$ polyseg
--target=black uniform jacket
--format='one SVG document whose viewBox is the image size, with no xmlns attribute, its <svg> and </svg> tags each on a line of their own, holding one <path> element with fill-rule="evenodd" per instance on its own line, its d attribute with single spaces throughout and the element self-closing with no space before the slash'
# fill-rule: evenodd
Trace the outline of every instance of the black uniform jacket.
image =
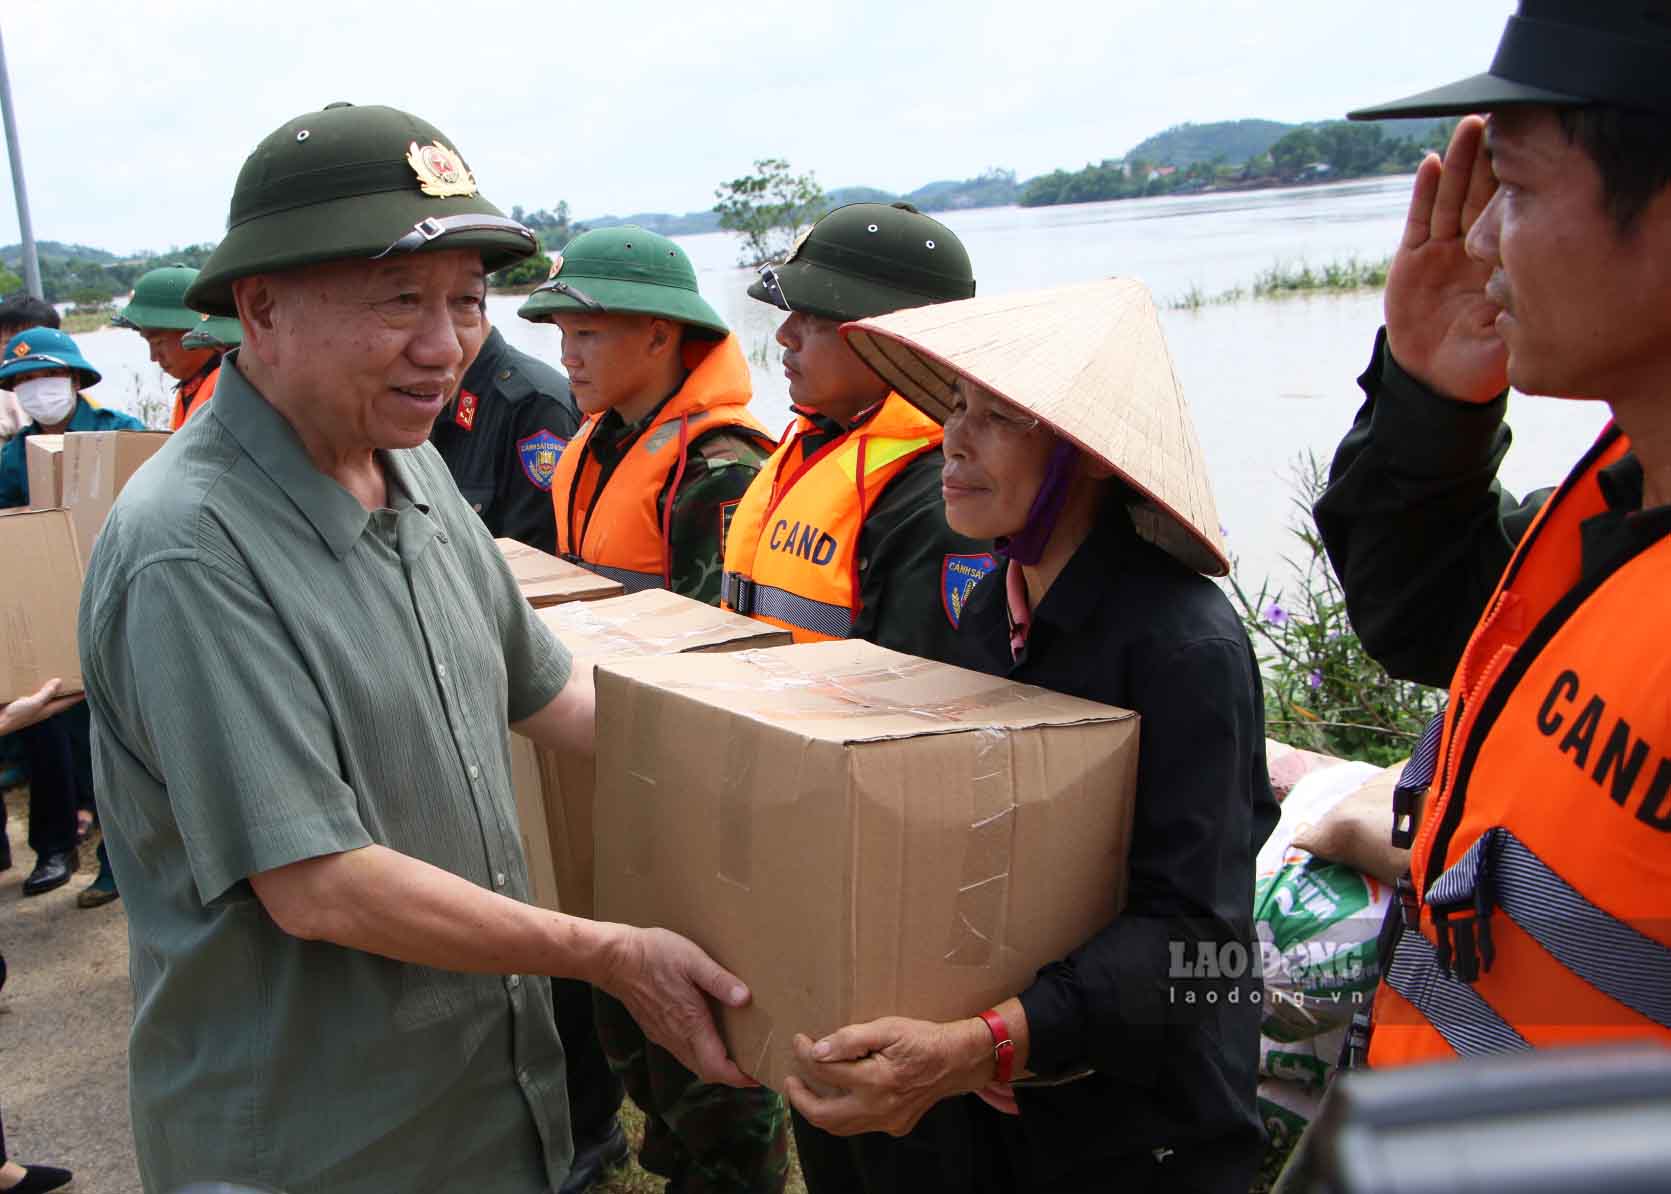
<svg viewBox="0 0 1671 1194">
<path fill-rule="evenodd" d="M 582 421 L 565 377 L 551 366 L 509 345 L 495 328 L 465 375 L 459 393 L 439 415 L 429 437 L 445 461 L 459 489 L 495 537 L 509 537 L 548 552 L 555 552 L 556 534 L 551 488 L 557 457 Z"/>
</svg>

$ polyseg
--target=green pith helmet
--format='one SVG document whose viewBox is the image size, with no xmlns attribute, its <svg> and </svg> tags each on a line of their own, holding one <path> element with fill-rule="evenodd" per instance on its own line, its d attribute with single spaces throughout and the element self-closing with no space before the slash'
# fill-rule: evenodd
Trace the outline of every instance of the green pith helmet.
<svg viewBox="0 0 1671 1194">
<path fill-rule="evenodd" d="M 428 249 L 477 249 L 489 273 L 535 253 L 538 246 L 533 233 L 506 216 L 479 194 L 473 174 L 445 137 L 429 123 L 394 108 L 337 103 L 292 119 L 263 139 L 242 165 L 232 196 L 226 235 L 187 292 L 186 303 L 197 311 L 228 316 L 235 314 L 231 283 L 238 278 L 332 260 L 369 259 Z"/>
<path fill-rule="evenodd" d="M 782 264 L 763 267 L 748 292 L 754 299 L 823 318 L 850 321 L 940 302 L 972 298 L 976 290 L 969 255 L 951 230 L 907 203 L 852 203 L 829 212 L 801 237 Z"/>
<path fill-rule="evenodd" d="M 202 315 L 198 325 L 184 334 L 181 341 L 182 347 L 191 350 L 208 348 L 225 351 L 239 347 L 241 343 L 241 326 L 238 320 Z"/>
<path fill-rule="evenodd" d="M 573 239 L 555 259 L 552 277 L 529 296 L 517 313 L 527 320 L 542 321 L 561 313 L 577 312 L 642 314 L 671 319 L 688 325 L 705 338 L 723 338 L 730 333 L 726 324 L 699 293 L 695 270 L 685 252 L 670 239 L 637 226 L 627 225 L 588 231 Z"/>
<path fill-rule="evenodd" d="M 171 265 L 149 271 L 136 281 L 132 297 L 124 308 L 111 317 L 113 325 L 142 332 L 153 330 L 209 331 L 222 338 L 230 336 L 232 345 L 237 343 L 240 331 L 237 320 L 203 315 L 185 306 L 185 294 L 200 272 L 196 269 L 179 265 Z M 208 345 L 184 345 L 189 348 Z"/>
</svg>

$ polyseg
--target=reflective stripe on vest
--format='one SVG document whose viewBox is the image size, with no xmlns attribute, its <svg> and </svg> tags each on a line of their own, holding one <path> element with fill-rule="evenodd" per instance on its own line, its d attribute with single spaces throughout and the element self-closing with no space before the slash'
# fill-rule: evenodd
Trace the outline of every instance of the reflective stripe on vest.
<svg viewBox="0 0 1671 1194">
<path fill-rule="evenodd" d="M 1511 1026 L 1468 984 L 1456 978 L 1440 966 L 1433 946 L 1421 934 L 1406 929 L 1400 936 L 1391 960 L 1384 968 L 1384 981 L 1420 1011 L 1456 1053 L 1464 1056 L 1531 1048 L 1527 1041 Z"/>
<path fill-rule="evenodd" d="M 726 429 L 770 445 L 771 437 L 745 408 L 750 396 L 748 365 L 734 335 L 721 342 L 689 341 L 684 347 L 689 374 L 682 388 L 660 408 L 651 422 L 633 442 L 600 489 L 601 464 L 588 446 L 601 416 L 590 416 L 564 449 L 553 477 L 552 494 L 557 534 L 557 554 L 622 583 L 632 592 L 668 585 L 672 566 L 672 517 L 691 442 Z"/>
<path fill-rule="evenodd" d="M 663 576 L 659 573 L 651 573 L 639 572 L 588 562 L 571 555 L 564 558 L 601 576 L 621 583 L 628 594 L 663 587 Z"/>
<path fill-rule="evenodd" d="M 1671 1045 L 1671 701 L 1671 631 L 1657 614 L 1671 585 L 1671 537 L 1645 538 L 1607 573 L 1582 573 L 1584 523 L 1608 510 L 1597 476 L 1629 451 L 1629 440 L 1611 426 L 1539 513 L 1467 646 L 1453 681 L 1432 789 L 1412 853 L 1412 888 L 1386 984 L 1377 999 L 1369 1060 L 1376 1067 L 1428 1060 L 1504 1039 L 1493 1018 L 1533 1047 L 1634 1039 Z M 1476 1004 L 1447 993 L 1455 983 L 1473 992 Z M 1420 769 L 1412 760 L 1408 787 L 1420 786 Z"/>
<path fill-rule="evenodd" d="M 743 610 L 734 598 L 749 602 L 749 615 L 791 631 L 797 643 L 849 636 L 860 609 L 859 541 L 868 510 L 887 485 L 918 457 L 940 447 L 940 427 L 892 392 L 869 418 L 807 458 L 804 438 L 812 426 L 804 421 L 789 434 L 756 478 L 733 514 L 726 543 L 723 591 L 725 608 Z"/>
<path fill-rule="evenodd" d="M 722 587 L 724 606 L 742 615 L 786 623 L 812 633 L 831 638 L 844 638 L 850 635 L 854 620 L 853 613 L 847 607 L 814 601 L 775 587 L 761 585 L 733 573 L 725 573 Z"/>
</svg>

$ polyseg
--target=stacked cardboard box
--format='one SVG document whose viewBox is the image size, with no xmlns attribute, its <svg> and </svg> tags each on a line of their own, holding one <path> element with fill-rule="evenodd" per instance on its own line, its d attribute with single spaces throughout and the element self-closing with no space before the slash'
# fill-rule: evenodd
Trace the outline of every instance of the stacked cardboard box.
<svg viewBox="0 0 1671 1194">
<path fill-rule="evenodd" d="M 62 507 L 64 435 L 30 435 L 25 441 L 26 465 L 30 507 L 39 510 Z"/>
<path fill-rule="evenodd" d="M 83 573 L 71 516 L 64 510 L 34 511 L 19 509 L 0 513 L 0 561 L 4 561 L 6 580 L 0 587 L 0 705 L 30 693 L 55 676 L 63 681 L 61 691 L 68 694 L 83 689 L 75 628 Z"/>
<path fill-rule="evenodd" d="M 599 601 L 567 604 L 542 610 L 540 615 L 574 655 L 577 670 L 610 660 L 679 653 L 729 651 L 786 644 L 790 637 L 786 631 L 664 591 L 653 590 Z M 593 914 L 593 829 L 595 776 L 593 762 L 538 749 L 522 737 L 512 734 L 512 762 L 522 834 L 535 903 L 587 918 Z"/>
<path fill-rule="evenodd" d="M 624 588 L 619 582 L 605 578 L 584 568 L 509 538 L 499 538 L 495 541 L 528 601 L 538 609 L 573 601 L 589 601 L 620 595 Z"/>
<path fill-rule="evenodd" d="M 776 1090 L 793 1067 L 791 1039 L 890 1014 L 940 1020 L 970 1016 L 1025 989 L 1039 966 L 1066 955 L 1109 923 L 1122 906 L 1139 737 L 1137 714 L 848 641 L 712 656 L 668 656 L 609 662 L 597 671 L 596 913 L 600 918 L 669 928 L 687 935 L 752 986 L 752 1004 L 722 1013 L 722 1033 L 741 1068 Z"/>
<path fill-rule="evenodd" d="M 89 560 L 98 535 L 120 491 L 139 468 L 166 443 L 169 433 L 157 431 L 95 431 L 67 433 L 64 438 L 63 487 L 62 504 L 71 511 L 83 567 Z"/>
</svg>

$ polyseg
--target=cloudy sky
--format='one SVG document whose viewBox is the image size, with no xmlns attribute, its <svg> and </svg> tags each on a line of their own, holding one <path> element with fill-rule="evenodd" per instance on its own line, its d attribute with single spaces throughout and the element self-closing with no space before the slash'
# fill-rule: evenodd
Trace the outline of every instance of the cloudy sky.
<svg viewBox="0 0 1671 1194">
<path fill-rule="evenodd" d="M 1513 0 L 1029 0 L 1005 3 L 941 0 L 739 5 L 618 0 L 584 4 L 472 0 L 446 5 L 415 0 L 120 0 L 5 0 L 0 16 L 37 236 L 127 252 L 219 238 L 236 170 L 259 138 L 290 117 L 336 100 L 397 105 L 429 119 L 454 141 L 495 203 L 536 208 L 567 199 L 577 216 L 706 208 L 717 184 L 764 156 L 783 156 L 830 187 L 865 184 L 903 191 L 934 179 L 967 177 L 996 164 L 1028 176 L 1116 155 L 1172 123 L 1255 117 L 1294 121 L 1323 118 L 1485 69 Z M 0 199 L 0 244 L 18 239 L 10 187 Z"/>
</svg>

